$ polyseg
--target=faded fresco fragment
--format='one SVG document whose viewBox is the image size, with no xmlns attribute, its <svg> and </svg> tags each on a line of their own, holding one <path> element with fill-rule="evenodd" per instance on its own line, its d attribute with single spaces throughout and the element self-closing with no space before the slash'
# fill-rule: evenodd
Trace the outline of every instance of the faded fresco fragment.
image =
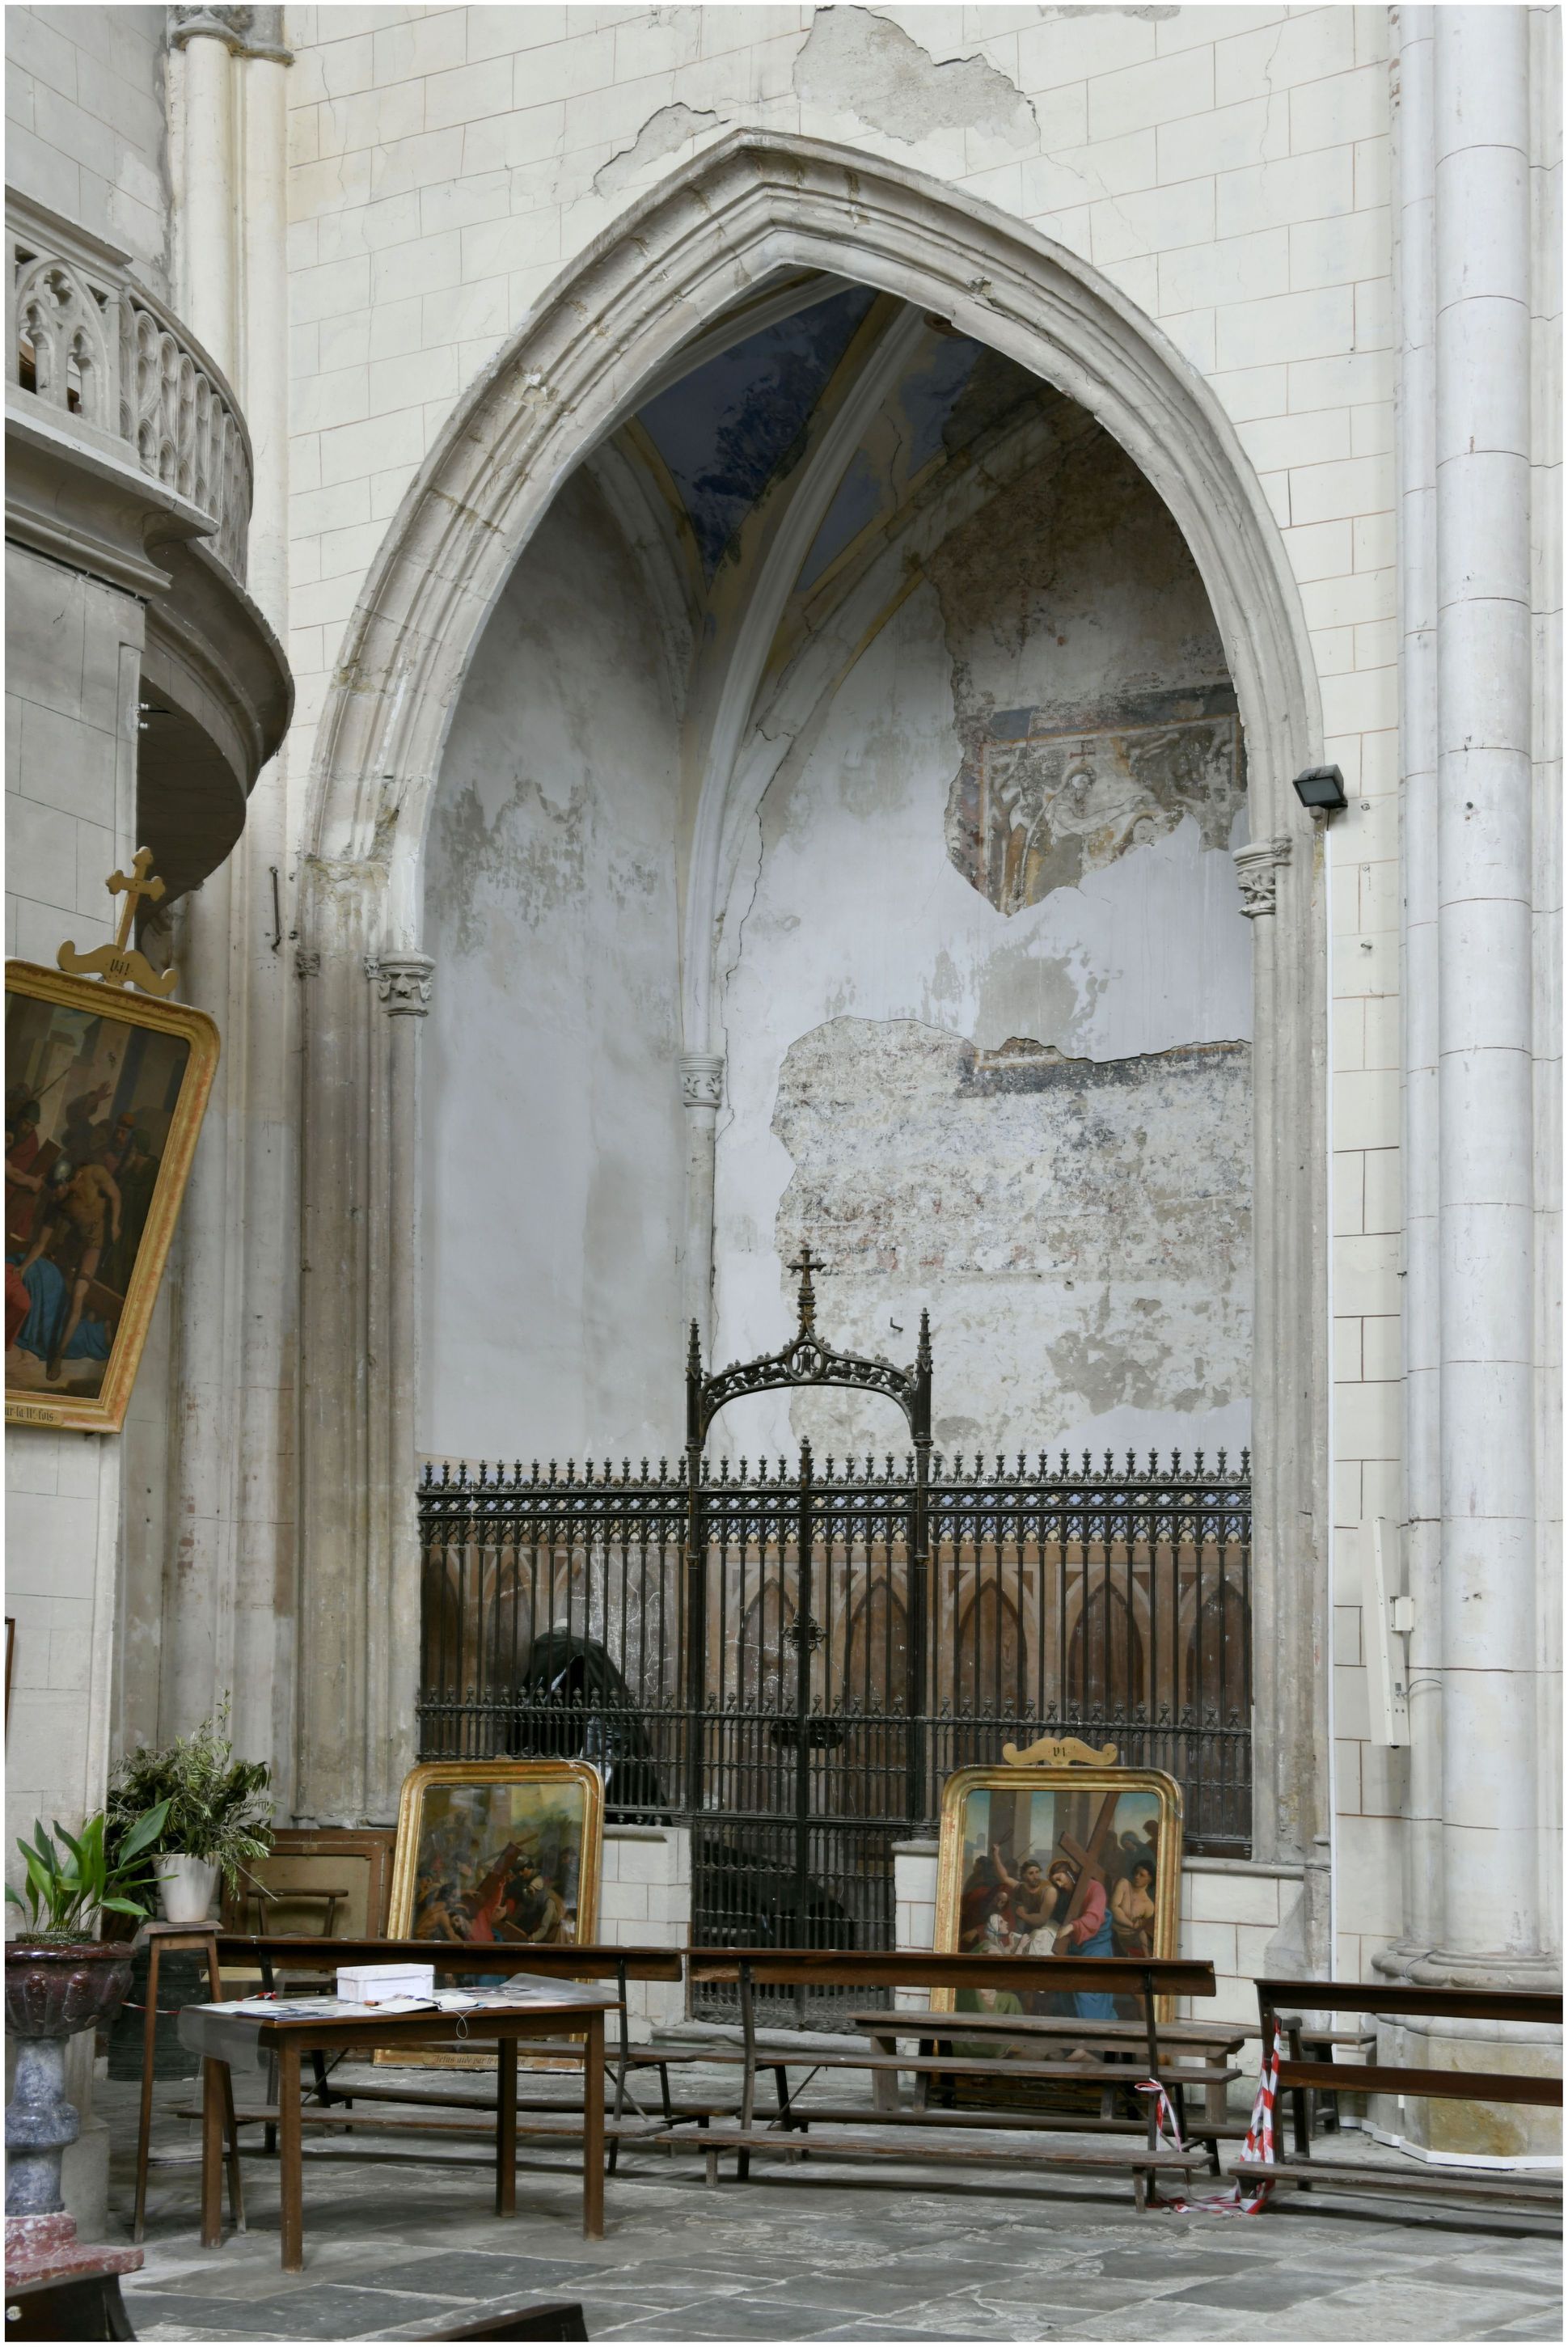
<svg viewBox="0 0 1568 2347">
<path fill-rule="evenodd" d="M 1172 713 L 1166 721 L 1063 732 L 1045 711 L 1011 712 L 981 738 L 956 780 L 948 818 L 949 853 L 958 867 L 1003 914 L 1013 915 L 1141 846 L 1166 835 L 1187 815 L 1197 820 L 1205 847 L 1225 848 L 1243 791 L 1239 724 L 1234 714 L 1194 716 Z"/>
</svg>

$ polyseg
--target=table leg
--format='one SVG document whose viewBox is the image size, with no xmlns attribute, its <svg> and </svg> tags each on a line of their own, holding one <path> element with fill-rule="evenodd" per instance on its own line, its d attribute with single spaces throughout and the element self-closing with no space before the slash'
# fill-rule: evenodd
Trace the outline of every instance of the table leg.
<svg viewBox="0 0 1568 2347">
<path fill-rule="evenodd" d="M 224 2110 L 227 2138 L 227 2168 L 231 2215 L 239 2232 L 247 2231 L 240 2157 L 240 2147 L 232 2087 L 231 2067 L 225 2064 L 223 2076 Z M 207 1967 L 211 2003 L 223 2003 L 220 1972 L 218 1962 L 216 1939 L 209 1939 L 207 1945 Z"/>
<path fill-rule="evenodd" d="M 205 2249 L 218 2246 L 221 2237 L 221 2175 L 223 2132 L 223 2091 L 228 2065 L 210 2057 L 203 2059 L 201 2190 L 201 2244 Z"/>
<path fill-rule="evenodd" d="M 159 1963 L 159 1943 L 155 1937 L 149 1942 L 149 1964 L 143 2039 L 143 2065 L 138 2127 L 132 2238 L 137 2243 L 142 2239 L 148 2180 L 154 2075 L 157 2006 Z"/>
<path fill-rule="evenodd" d="M 516 2204 L 517 2109 L 517 2044 L 513 2038 L 500 2038 L 497 2047 L 497 2097 L 496 2209 L 498 2216 L 513 2215 Z M 585 2073 L 585 2099 L 597 2081 L 597 2072 L 591 2079 Z"/>
<path fill-rule="evenodd" d="M 878 2111 L 896 2111 L 899 2106 L 899 2074 L 895 2070 L 878 2070 L 872 2073 L 872 2107 Z M 874 2036 L 872 2040 L 874 2050 L 879 2055 L 897 2055 L 897 2041 L 892 2038 L 881 2038 Z"/>
<path fill-rule="evenodd" d="M 279 2045 L 279 2116 L 282 2270 L 286 2272 L 302 2271 L 302 2194 L 300 2047 L 285 2038 Z"/>
<path fill-rule="evenodd" d="M 604 2237 L 604 2109 L 601 2084 L 604 2056 L 604 2026 L 602 2012 L 593 2012 L 587 2016 L 587 2041 L 584 2053 L 583 2196 L 583 2228 L 586 2238 L 597 2239 Z"/>
</svg>

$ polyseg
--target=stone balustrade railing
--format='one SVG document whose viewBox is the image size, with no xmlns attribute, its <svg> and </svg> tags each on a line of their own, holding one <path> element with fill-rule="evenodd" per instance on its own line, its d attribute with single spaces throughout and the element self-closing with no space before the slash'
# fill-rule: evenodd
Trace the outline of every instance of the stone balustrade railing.
<svg viewBox="0 0 1568 2347">
<path fill-rule="evenodd" d="M 249 437 L 234 395 L 219 368 L 175 316 L 128 273 L 123 255 L 38 206 L 7 196 L 8 299 L 7 384 L 34 397 L 60 422 L 119 442 L 141 471 L 213 518 L 212 549 L 239 584 L 245 580 L 253 470 Z"/>
</svg>

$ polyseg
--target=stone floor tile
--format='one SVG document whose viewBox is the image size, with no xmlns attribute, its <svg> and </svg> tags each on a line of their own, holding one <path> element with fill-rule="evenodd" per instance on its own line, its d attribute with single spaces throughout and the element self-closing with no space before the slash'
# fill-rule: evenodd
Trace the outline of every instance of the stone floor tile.
<svg viewBox="0 0 1568 2347">
<path fill-rule="evenodd" d="M 308 2292 L 268 2299 L 258 2294 L 247 2300 L 149 2291 L 125 2294 L 134 2326 L 140 2332 L 147 2324 L 169 2322 L 203 2332 L 221 2332 L 255 2339 L 340 2340 L 379 2336 L 389 2326 L 420 2320 L 427 2325 L 454 2320 L 462 2311 L 449 2300 L 406 2298 L 369 2289 L 352 2290 L 328 2284 Z"/>
<path fill-rule="evenodd" d="M 389 2289 L 422 2292 L 451 2301 L 487 2300 L 550 2289 L 558 2295 L 579 2295 L 579 2286 L 602 2270 L 594 2264 L 567 2258 L 510 2257 L 482 2251 L 450 2251 L 387 2265 L 378 2279 Z"/>
<path fill-rule="evenodd" d="M 743 2297 L 709 2298 L 667 2315 L 630 2315 L 623 2324 L 607 2323 L 584 2306 L 592 2340 L 621 2339 L 630 2341 L 753 2340 L 784 2342 L 816 2338 L 834 2322 L 831 2315 L 823 2311 L 817 2318 L 807 2309 L 749 2300 Z"/>
<path fill-rule="evenodd" d="M 1158 2302 L 1158 2313 L 1150 2309 L 1131 2321 L 1126 2312 L 1086 2313 L 1064 2335 L 1079 2339 L 1143 2342 L 1154 2341 L 1207 2342 L 1236 2339 L 1255 2342 L 1266 2336 L 1271 2347 L 1292 2334 L 1261 2324 L 1256 2317 L 1240 2312 L 1176 2304 L 1165 2298 Z"/>
<path fill-rule="evenodd" d="M 1191 2281 L 1182 2281 L 1160 2301 L 1198 2302 L 1218 2309 L 1238 2309 L 1270 2314 L 1294 2309 L 1300 2301 L 1322 2296 L 1326 2279 L 1322 2272 L 1295 2266 L 1286 2270 L 1262 2269 L 1218 2273 L 1211 2272 Z"/>
<path fill-rule="evenodd" d="M 349 2337 L 415 2342 L 435 2326 L 417 2311 L 435 2304 L 446 2319 L 532 2298 L 580 2299 L 595 2342 L 850 2340 L 932 2347 L 939 2341 L 1402 2341 L 1557 2337 L 1559 2247 L 1540 2230 L 1425 2205 L 1284 2199 L 1264 2218 L 1245 2222 L 1207 2212 L 1139 2216 L 1127 2195 L 1064 2178 L 1016 2190 L 943 2180 L 912 2165 L 875 2171 L 814 2159 L 804 2170 L 771 2167 L 711 2192 L 696 2161 L 631 2153 L 609 2185 L 607 2239 L 583 2240 L 578 2180 L 563 2156 L 524 2151 L 517 2219 L 498 2221 L 488 2208 L 488 2171 L 432 2142 L 432 2157 L 368 2156 L 351 2146 L 312 2154 L 306 2179 L 306 2272 L 288 2278 L 278 2270 L 276 2168 L 246 2159 L 251 2230 L 203 2251 L 196 2236 L 196 2175 L 190 2164 L 156 2170 L 147 2266 L 125 2289 L 139 2336 L 173 2342 Z M 135 2086 L 105 2110 L 115 2130 L 114 2208 L 128 2210 Z M 190 2127 L 159 2117 L 155 2145 L 188 2153 Z"/>
<path fill-rule="evenodd" d="M 1484 2263 L 1457 2259 L 1422 2266 L 1421 2280 L 1427 2286 L 1472 2289 L 1498 2295 L 1511 2292 L 1561 2301 L 1562 2294 L 1561 2270 L 1554 2278 L 1532 2271 L 1517 2261 L 1505 2264 L 1490 2260 Z"/>
</svg>

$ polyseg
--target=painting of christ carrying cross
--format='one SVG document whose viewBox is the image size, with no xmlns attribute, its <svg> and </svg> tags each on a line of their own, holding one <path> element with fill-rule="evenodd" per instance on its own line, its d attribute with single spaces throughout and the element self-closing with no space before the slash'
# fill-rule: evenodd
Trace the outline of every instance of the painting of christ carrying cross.
<svg viewBox="0 0 1568 2347">
<path fill-rule="evenodd" d="M 147 880 L 145 854 L 109 884 L 126 897 L 118 940 L 77 958 L 82 968 L 113 967 L 113 983 L 18 961 L 5 965 L 5 1383 L 7 1420 L 113 1432 L 124 1420 L 220 1053 L 217 1029 L 202 1011 L 157 997 L 126 991 L 118 980 L 125 973 L 159 977 L 126 940 L 136 903 L 162 890 Z"/>
<path fill-rule="evenodd" d="M 1158 1771 L 1071 1767 L 973 1770 L 951 1778 L 945 1789 L 939 1850 L 936 1945 L 939 1951 L 982 1954 L 1084 1958 L 1175 1954 L 1182 1809 L 1179 1788 Z M 1138 2017 L 1133 2002 L 1091 1991 L 979 1991 L 959 1992 L 958 2009 L 1018 2010 L 1092 2021 Z"/>
</svg>

